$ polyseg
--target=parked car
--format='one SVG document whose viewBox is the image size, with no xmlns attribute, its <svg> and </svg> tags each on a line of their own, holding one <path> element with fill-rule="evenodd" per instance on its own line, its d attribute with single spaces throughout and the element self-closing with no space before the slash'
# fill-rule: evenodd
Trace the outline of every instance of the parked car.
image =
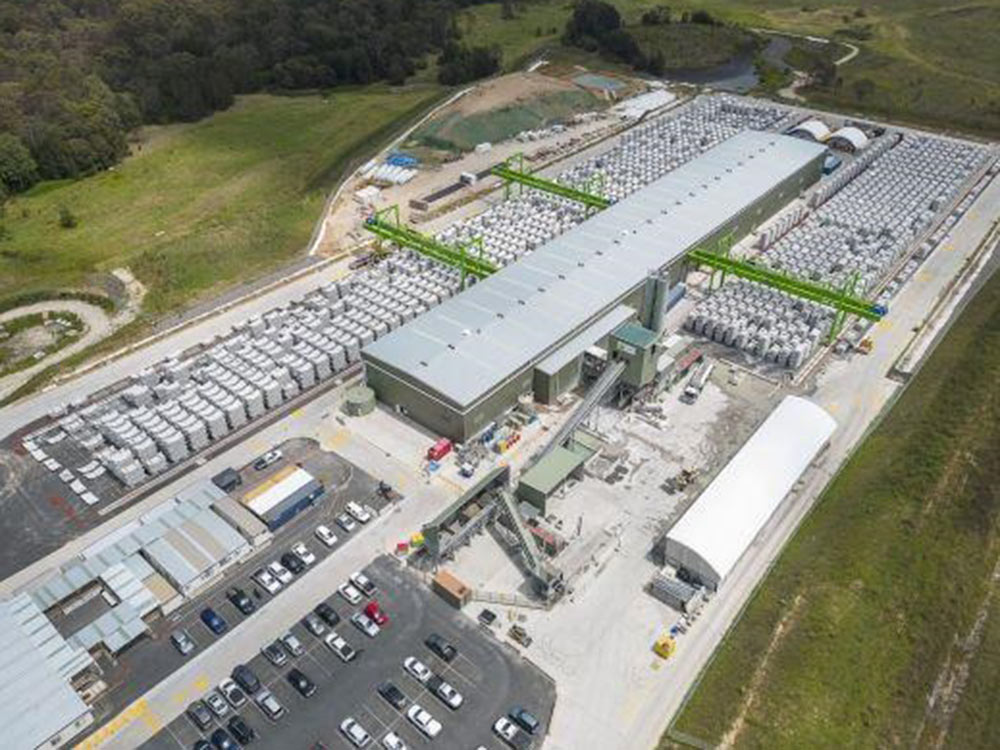
<svg viewBox="0 0 1000 750">
<path fill-rule="evenodd" d="M 363 524 L 368 523 L 372 518 L 371 514 L 358 503 L 351 501 L 346 504 L 345 509 L 347 513 L 351 515 L 354 519 Z"/>
<path fill-rule="evenodd" d="M 226 730 L 222 728 L 214 730 L 211 736 L 211 741 L 215 750 L 239 750 L 239 747 Z"/>
<path fill-rule="evenodd" d="M 273 561 L 267 565 L 268 572 L 283 584 L 289 584 L 293 579 L 293 574 L 278 561 Z"/>
<path fill-rule="evenodd" d="M 515 746 L 517 736 L 521 733 L 516 724 L 506 717 L 501 717 L 496 720 L 493 726 L 494 733 L 511 746 Z"/>
<path fill-rule="evenodd" d="M 294 657 L 301 656 L 305 650 L 300 640 L 295 635 L 289 632 L 281 636 L 280 640 L 286 651 Z"/>
<path fill-rule="evenodd" d="M 322 602 L 314 608 L 315 614 L 319 616 L 325 623 L 331 627 L 336 626 L 341 620 L 339 614 L 326 602 Z"/>
<path fill-rule="evenodd" d="M 230 732 L 237 741 L 242 745 L 247 745 L 254 741 L 257 737 L 256 732 L 248 722 L 239 715 L 234 715 L 229 721 L 227 726 Z"/>
<path fill-rule="evenodd" d="M 343 583 L 338 588 L 338 593 L 349 603 L 353 605 L 360 603 L 363 597 L 359 590 L 352 583 Z"/>
<path fill-rule="evenodd" d="M 341 513 L 336 517 L 335 522 L 344 532 L 349 533 L 353 531 L 356 526 L 354 519 L 349 515 L 345 513 Z"/>
<path fill-rule="evenodd" d="M 377 592 L 377 588 L 373 582 L 362 572 L 359 571 L 354 573 L 350 577 L 350 582 L 367 597 L 371 597 Z"/>
<path fill-rule="evenodd" d="M 363 748 L 371 742 L 371 735 L 352 717 L 348 717 L 340 723 L 340 731 L 356 748 Z"/>
<path fill-rule="evenodd" d="M 261 689 L 261 682 L 251 668 L 242 664 L 238 664 L 233 670 L 231 674 L 232 679 L 248 694 L 252 695 Z"/>
<path fill-rule="evenodd" d="M 440 699 L 451 709 L 456 710 L 461 706 L 464 701 L 463 695 L 439 675 L 434 675 L 428 680 L 427 684 L 428 690 Z"/>
<path fill-rule="evenodd" d="M 288 656 L 281 646 L 279 641 L 275 641 L 261 648 L 261 653 L 275 666 L 280 667 L 284 665 L 288 662 Z"/>
<path fill-rule="evenodd" d="M 488 628 L 493 626 L 497 619 L 497 614 L 493 611 L 485 607 L 480 613 L 477 618 L 480 624 Z"/>
<path fill-rule="evenodd" d="M 515 706 L 508 712 L 508 716 L 522 729 L 528 733 L 533 735 L 540 729 L 540 721 L 531 713 L 519 706 Z"/>
<path fill-rule="evenodd" d="M 214 750 L 210 742 L 202 738 L 197 740 L 193 746 L 193 750 Z"/>
<path fill-rule="evenodd" d="M 409 750 L 409 746 L 394 732 L 390 731 L 383 737 L 382 742 L 383 747 L 387 750 Z"/>
<path fill-rule="evenodd" d="M 287 711 L 268 690 L 263 690 L 254 698 L 257 704 L 265 715 L 273 721 L 279 720 Z"/>
<path fill-rule="evenodd" d="M 303 542 L 298 542 L 291 547 L 291 552 L 303 562 L 306 566 L 310 566 L 316 562 L 316 557 Z"/>
<path fill-rule="evenodd" d="M 380 627 L 363 612 L 356 612 L 351 617 L 351 622 L 362 632 L 369 637 L 374 638 L 380 633 Z"/>
<path fill-rule="evenodd" d="M 398 710 L 402 710 L 406 704 L 406 696 L 395 684 L 390 681 L 382 682 L 378 687 L 377 691 L 388 703 Z"/>
<path fill-rule="evenodd" d="M 230 704 L 235 708 L 239 708 L 246 703 L 247 698 L 245 693 L 232 678 L 224 678 L 219 685 L 219 690 Z"/>
<path fill-rule="evenodd" d="M 315 535 L 326 547 L 332 547 L 337 543 L 338 539 L 334 532 L 330 528 L 325 525 L 320 525 L 315 530 Z"/>
<path fill-rule="evenodd" d="M 218 718 L 223 718 L 230 713 L 230 706 L 219 692 L 213 690 L 206 694 L 203 700 L 205 703 Z"/>
<path fill-rule="evenodd" d="M 433 633 L 424 641 L 428 648 L 446 662 L 451 662 L 457 656 L 458 652 L 456 647 L 440 635 L 436 633 Z"/>
<path fill-rule="evenodd" d="M 290 552 L 287 552 L 281 556 L 280 561 L 283 566 L 294 575 L 300 574 L 306 567 L 305 563 L 296 555 Z"/>
<path fill-rule="evenodd" d="M 266 590 L 269 594 L 274 595 L 282 588 L 282 584 L 265 568 L 260 568 L 253 573 L 251 577 L 253 581 Z"/>
<path fill-rule="evenodd" d="M 431 670 L 423 663 L 414 657 L 410 656 L 405 659 L 403 664 L 405 670 L 421 683 L 426 683 L 432 675 Z"/>
<path fill-rule="evenodd" d="M 210 607 L 202 610 L 200 614 L 201 621 L 215 634 L 220 635 L 226 631 L 228 626 L 224 619 Z"/>
<path fill-rule="evenodd" d="M 185 656 L 192 652 L 196 647 L 196 643 L 191 637 L 186 629 L 180 629 L 173 632 L 170 637 L 171 642 L 180 654 Z"/>
<path fill-rule="evenodd" d="M 326 629 L 322 620 L 314 613 L 311 612 L 306 614 L 302 621 L 303 626 L 316 637 L 322 636 Z"/>
<path fill-rule="evenodd" d="M 378 601 L 374 599 L 366 605 L 363 611 L 365 615 L 381 628 L 389 622 L 389 617 L 380 607 Z"/>
<path fill-rule="evenodd" d="M 267 452 L 256 459 L 253 464 L 254 469 L 260 471 L 280 461 L 283 455 L 281 450 L 275 449 Z"/>
<path fill-rule="evenodd" d="M 227 590 L 226 595 L 227 599 L 240 611 L 245 615 L 249 615 L 255 611 L 256 606 L 252 599 L 240 588 L 233 587 Z"/>
<path fill-rule="evenodd" d="M 203 701 L 197 700 L 190 704 L 187 710 L 187 715 L 196 726 L 202 731 L 209 727 L 212 723 L 212 715 Z"/>
<path fill-rule="evenodd" d="M 354 659 L 357 655 L 356 651 L 344 638 L 334 631 L 326 637 L 325 642 L 328 647 L 345 663 Z"/>
<path fill-rule="evenodd" d="M 414 726 L 429 739 L 433 739 L 440 733 L 442 726 L 440 722 L 418 704 L 414 702 L 406 712 L 406 716 Z"/>
<path fill-rule="evenodd" d="M 296 690 L 301 695 L 306 698 L 313 696 L 316 692 L 317 688 L 316 684 L 301 670 L 297 668 L 293 668 L 288 672 L 287 677 L 288 681 Z"/>
</svg>

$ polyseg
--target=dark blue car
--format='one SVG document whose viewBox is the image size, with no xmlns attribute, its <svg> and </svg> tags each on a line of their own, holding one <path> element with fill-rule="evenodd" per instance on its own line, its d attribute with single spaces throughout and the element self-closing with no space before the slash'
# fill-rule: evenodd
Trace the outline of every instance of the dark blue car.
<svg viewBox="0 0 1000 750">
<path fill-rule="evenodd" d="M 219 635 L 226 631 L 228 626 L 225 620 L 210 607 L 203 610 L 200 615 L 202 621 L 214 634 Z"/>
</svg>

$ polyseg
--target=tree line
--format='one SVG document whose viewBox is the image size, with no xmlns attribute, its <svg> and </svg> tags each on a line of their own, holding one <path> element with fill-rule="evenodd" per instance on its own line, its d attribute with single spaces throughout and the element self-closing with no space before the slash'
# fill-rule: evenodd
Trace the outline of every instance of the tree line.
<svg viewBox="0 0 1000 750">
<path fill-rule="evenodd" d="M 268 89 L 319 89 L 384 81 L 400 85 L 433 55 L 439 56 L 441 81 L 450 85 L 489 75 L 499 69 L 499 54 L 492 49 L 463 46 L 456 24 L 456 10 L 484 0 L 0 0 L 0 197 L 26 189 L 39 180 L 82 176 L 111 166 L 127 153 L 127 133 L 139 124 L 195 120 L 232 105 L 235 95 Z"/>
<path fill-rule="evenodd" d="M 601 0 L 577 0 L 562 38 L 565 44 L 600 53 L 623 62 L 638 70 L 646 71 L 654 75 L 664 75 L 666 65 L 663 54 L 657 50 L 647 55 L 641 49 L 635 38 L 626 28 L 619 12 L 615 6 Z M 706 10 L 684 11 L 677 17 L 669 6 L 658 6 L 644 12 L 640 19 L 643 26 L 667 25 L 676 22 L 716 26 L 724 24 Z"/>
</svg>

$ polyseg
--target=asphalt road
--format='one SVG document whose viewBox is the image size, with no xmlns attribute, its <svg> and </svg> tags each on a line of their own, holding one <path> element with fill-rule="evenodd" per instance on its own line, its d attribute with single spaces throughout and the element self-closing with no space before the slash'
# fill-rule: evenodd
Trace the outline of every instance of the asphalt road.
<svg viewBox="0 0 1000 750">
<path fill-rule="evenodd" d="M 365 571 L 379 588 L 376 598 L 392 620 L 373 640 L 348 623 L 350 615 L 364 605 L 351 606 L 337 594 L 327 599 L 343 620 L 334 629 L 362 654 L 345 665 L 323 642 L 297 623 L 290 629 L 306 647 L 306 653 L 278 669 L 258 653 L 248 664 L 289 713 L 273 723 L 254 705 L 242 707 L 240 713 L 260 735 L 254 745 L 263 749 L 310 748 L 319 740 L 330 748 L 350 747 L 338 732 L 340 721 L 351 715 L 378 741 L 389 731 L 395 732 L 412 748 L 431 746 L 447 748 L 472 748 L 481 746 L 494 750 L 504 747 L 491 731 L 492 722 L 516 704 L 529 708 L 547 725 L 555 698 L 554 685 L 541 672 L 440 600 L 389 557 L 379 557 Z M 441 734 L 432 742 L 423 737 L 409 721 L 375 692 L 378 684 L 390 679 L 407 697 L 407 706 L 416 701 L 444 725 Z M 464 703 L 457 711 L 449 708 L 402 668 L 404 658 L 414 655 L 463 694 Z M 146 750 L 175 750 L 192 747 L 197 738 L 212 734 L 219 721 L 203 733 L 183 714 L 143 745 Z M 456 646 L 460 654 L 449 664 L 438 658 L 422 642 L 432 631 L 442 635 Z M 292 665 L 300 669 L 318 686 L 312 698 L 302 698 L 288 682 L 286 676 Z M 339 581 L 329 581 L 331 592 Z"/>
</svg>

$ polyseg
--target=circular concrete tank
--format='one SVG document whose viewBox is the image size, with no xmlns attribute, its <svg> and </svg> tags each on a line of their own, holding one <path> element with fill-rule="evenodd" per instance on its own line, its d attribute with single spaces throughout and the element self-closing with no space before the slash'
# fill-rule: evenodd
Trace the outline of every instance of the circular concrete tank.
<svg viewBox="0 0 1000 750">
<path fill-rule="evenodd" d="M 346 392 L 345 409 L 348 415 L 353 416 L 361 416 L 366 415 L 374 411 L 376 403 L 376 399 L 374 391 L 370 388 L 366 386 L 357 386 L 350 389 Z"/>
</svg>

